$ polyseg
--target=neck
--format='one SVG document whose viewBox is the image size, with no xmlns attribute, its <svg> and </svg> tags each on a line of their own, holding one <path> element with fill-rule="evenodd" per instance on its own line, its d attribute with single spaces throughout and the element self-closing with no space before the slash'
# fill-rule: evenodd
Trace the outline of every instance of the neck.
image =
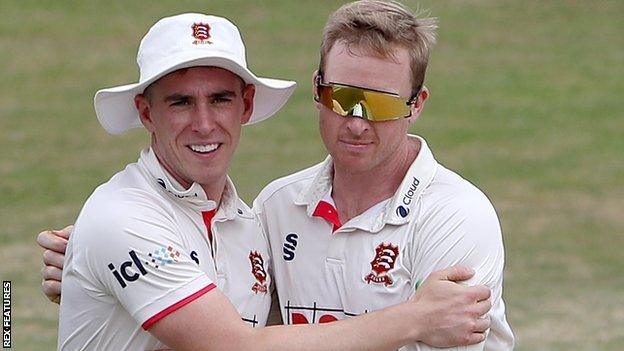
<svg viewBox="0 0 624 351">
<path fill-rule="evenodd" d="M 220 181 L 214 182 L 210 184 L 201 184 L 202 187 L 208 199 L 215 201 L 217 203 L 217 207 L 219 207 L 225 188 L 226 182 L 226 177 L 224 176 Z"/>
<path fill-rule="evenodd" d="M 332 194 L 341 222 L 344 223 L 362 213 L 378 203 L 393 196 L 403 180 L 409 168 L 416 158 L 420 149 L 420 141 L 408 139 L 400 151 L 395 154 L 396 156 L 379 165 L 372 169 L 360 172 L 353 172 L 334 163 L 334 173 L 332 183 Z"/>
<path fill-rule="evenodd" d="M 224 174 L 220 179 L 210 182 L 210 184 L 200 184 L 206 195 L 208 199 L 216 202 L 218 207 L 219 207 L 226 183 L 227 175 Z M 156 148 L 152 147 L 152 148 L 157 159 L 160 164 L 165 170 L 169 176 L 176 180 L 183 188 L 187 190 L 191 187 L 193 183 L 186 180 L 179 176 L 169 168 L 168 164 L 162 161 L 158 153 Z"/>
</svg>

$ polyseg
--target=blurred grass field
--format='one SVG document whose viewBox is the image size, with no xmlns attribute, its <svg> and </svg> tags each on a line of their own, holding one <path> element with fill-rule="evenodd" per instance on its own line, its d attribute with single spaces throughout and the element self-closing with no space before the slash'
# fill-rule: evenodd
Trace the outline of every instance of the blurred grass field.
<svg viewBox="0 0 624 351">
<path fill-rule="evenodd" d="M 492 198 L 502 221 L 506 250 L 505 296 L 509 319 L 517 337 L 517 350 L 624 350 L 624 146 L 624 1 L 466 1 L 430 0 L 419 3 L 440 20 L 439 41 L 431 57 L 427 83 L 433 93 L 413 131 L 427 138 L 438 160 L 478 185 Z M 99 88 L 137 81 L 135 59 L 138 40 L 157 18 L 176 13 L 195 11 L 225 15 L 239 25 L 247 44 L 250 67 L 260 75 L 296 79 L 301 86 L 277 118 L 246 129 L 231 173 L 243 198 L 249 201 L 270 180 L 321 160 L 325 151 L 317 135 L 316 112 L 311 102 L 311 75 L 317 64 L 321 29 L 329 13 L 343 3 L 339 1 L 105 1 L 2 1 L 0 8 L 0 277 L 13 282 L 13 350 L 48 350 L 56 348 L 57 308 L 40 294 L 41 252 L 34 239 L 41 229 L 71 224 L 91 190 L 136 157 L 148 139 L 140 129 L 119 137 L 108 136 L 98 124 L 92 108 L 92 94 Z M 407 1 L 413 9 L 419 4 Z"/>
</svg>

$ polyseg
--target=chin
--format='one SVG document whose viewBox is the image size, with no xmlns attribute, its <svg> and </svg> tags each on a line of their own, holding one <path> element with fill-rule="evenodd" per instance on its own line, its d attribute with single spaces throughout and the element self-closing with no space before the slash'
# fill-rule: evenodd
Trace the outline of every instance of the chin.
<svg viewBox="0 0 624 351">
<path fill-rule="evenodd" d="M 372 166 L 369 161 L 367 157 L 342 156 L 337 156 L 339 157 L 334 157 L 334 164 L 338 166 L 343 169 L 349 170 L 349 172 L 357 173 L 361 172 L 366 171 L 372 168 Z"/>
<path fill-rule="evenodd" d="M 215 172 L 214 168 L 209 170 L 209 171 L 202 172 L 201 174 L 197 174 L 194 181 L 200 184 L 209 184 L 214 182 L 219 178 L 223 176 L 224 172 Z"/>
</svg>

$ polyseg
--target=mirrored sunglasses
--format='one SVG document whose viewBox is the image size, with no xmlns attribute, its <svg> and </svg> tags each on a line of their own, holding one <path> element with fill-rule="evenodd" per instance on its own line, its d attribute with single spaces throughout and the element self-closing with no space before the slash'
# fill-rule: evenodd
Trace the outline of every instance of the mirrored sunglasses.
<svg viewBox="0 0 624 351">
<path fill-rule="evenodd" d="M 314 96 L 315 100 L 336 113 L 342 116 L 353 116 L 377 122 L 393 120 L 409 117 L 411 116 L 411 105 L 418 95 L 418 93 L 411 98 L 407 97 L 402 97 L 396 94 L 358 87 L 341 84 L 331 83 L 322 83 L 319 75 L 316 82 L 317 95 Z"/>
</svg>

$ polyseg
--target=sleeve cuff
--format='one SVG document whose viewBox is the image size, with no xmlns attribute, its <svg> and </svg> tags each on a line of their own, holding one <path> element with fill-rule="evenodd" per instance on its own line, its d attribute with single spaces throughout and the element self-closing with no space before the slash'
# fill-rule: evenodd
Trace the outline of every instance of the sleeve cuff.
<svg viewBox="0 0 624 351">
<path fill-rule="evenodd" d="M 213 283 L 209 284 L 201 289 L 164 309 L 146 320 L 142 325 L 143 330 L 147 330 L 163 318 L 179 309 L 202 296 L 206 293 L 214 289 L 217 286 Z"/>
</svg>

